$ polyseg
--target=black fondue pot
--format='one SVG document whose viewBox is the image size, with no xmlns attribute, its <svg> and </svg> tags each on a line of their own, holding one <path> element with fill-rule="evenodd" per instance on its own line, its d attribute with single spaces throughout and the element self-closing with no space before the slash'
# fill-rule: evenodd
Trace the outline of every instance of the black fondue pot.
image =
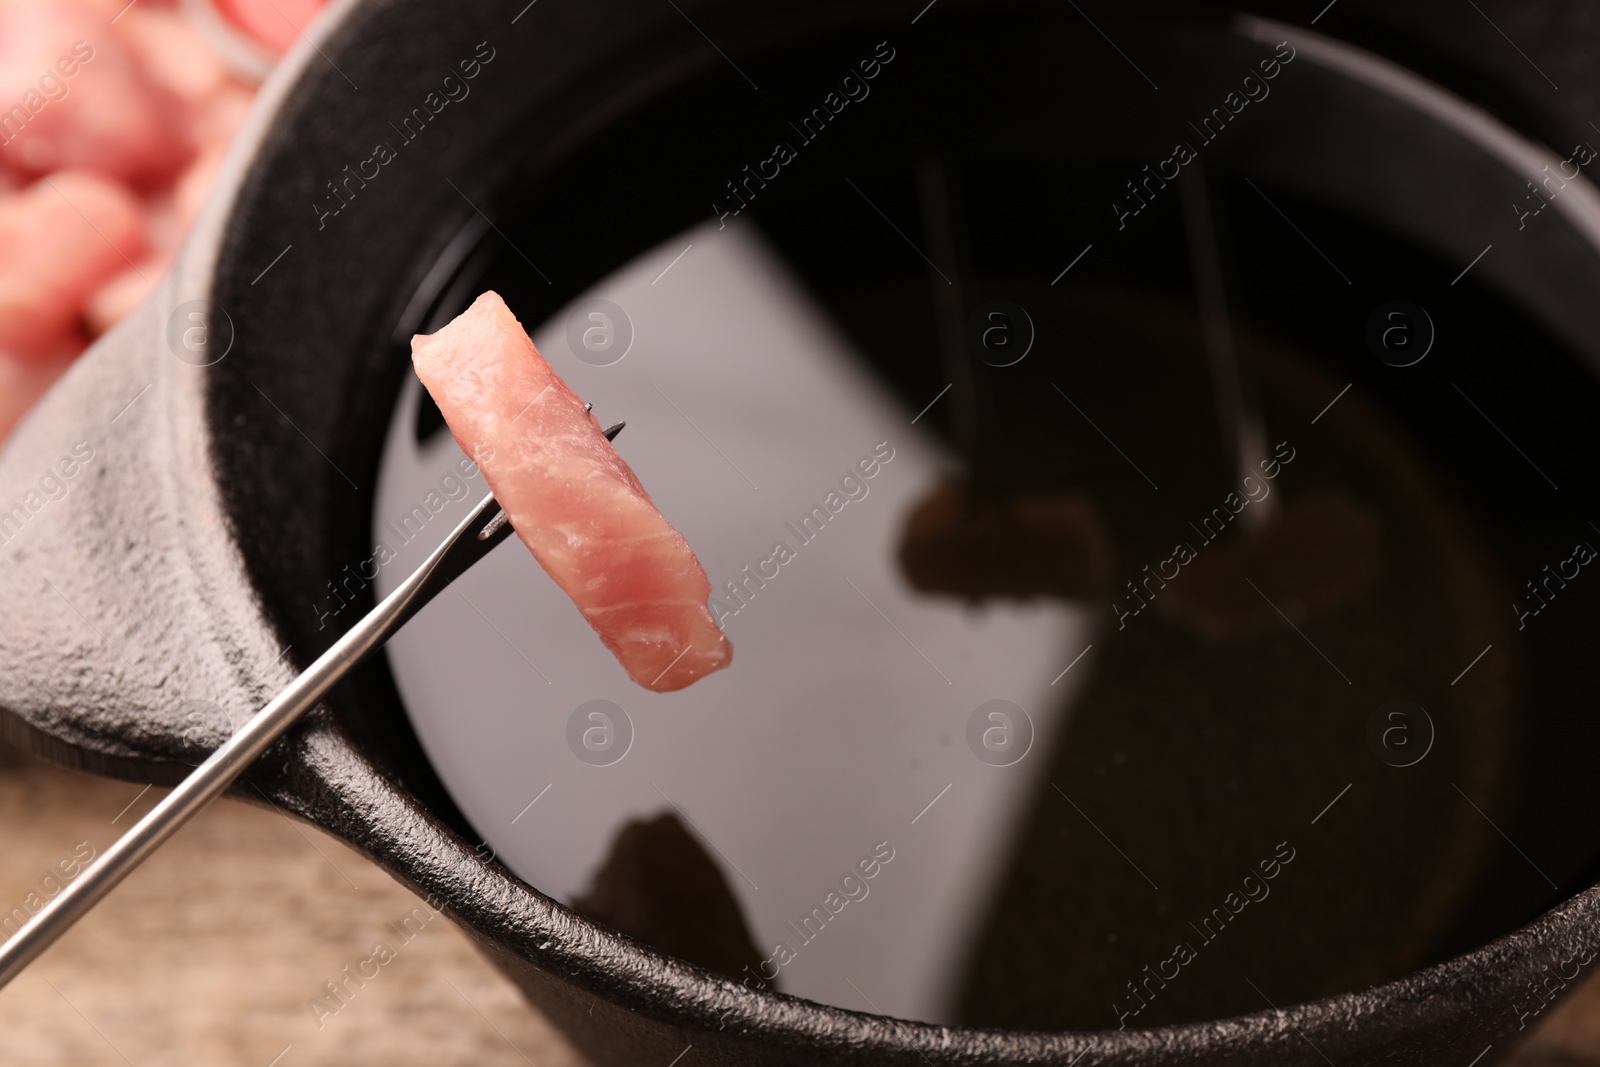
<svg viewBox="0 0 1600 1067">
<path fill-rule="evenodd" d="M 373 542 L 396 440 L 444 448 L 441 423 L 410 382 L 406 347 L 490 287 L 500 290 L 604 421 L 631 420 L 618 446 L 706 558 L 747 678 L 813 653 L 814 711 L 895 724 L 875 773 L 906 776 L 905 815 L 822 827 L 871 852 L 878 899 L 982 865 L 940 1004 L 899 994 L 922 979 L 906 954 L 809 986 L 828 949 L 765 918 L 777 862 L 729 829 L 762 777 L 681 805 L 668 792 L 719 789 L 715 772 L 675 787 L 645 737 L 706 728 L 694 708 L 727 681 L 703 681 L 658 721 L 638 712 L 637 766 L 721 880 L 705 896 L 742 902 L 754 956 L 658 935 L 570 890 L 515 820 L 485 816 L 489 754 L 558 760 L 572 706 L 529 678 L 521 745 L 478 714 L 493 676 L 539 661 L 500 645 L 443 697 L 420 682 L 443 647 L 429 636 L 369 665 L 261 761 L 238 786 L 340 837 L 445 911 L 599 1064 L 765 1064 L 1492 1063 L 1589 970 L 1600 946 L 1600 790 L 1592 781 L 1593 520 L 1600 424 L 1600 200 L 1588 178 L 1600 135 L 1572 108 L 1600 88 L 1582 55 L 1600 41 L 1571 5 L 1293 5 L 1129 11 L 1084 3 L 359 0 L 340 4 L 268 84 L 184 253 L 159 291 L 76 365 L 0 453 L 0 722 L 9 738 L 60 764 L 138 781 L 174 783 L 373 601 Z M 830 505 L 817 545 L 792 523 L 813 501 L 780 497 L 754 447 L 793 457 L 839 445 L 842 466 L 875 441 L 789 435 L 779 384 L 746 378 L 789 336 L 776 322 L 708 379 L 674 378 L 672 349 L 710 348 L 724 313 L 715 283 L 668 320 L 587 303 L 627 264 L 650 263 L 630 292 L 688 283 L 730 244 L 759 245 L 790 299 L 856 360 L 853 378 L 890 413 L 873 502 Z M 923 636 L 917 597 L 956 635 L 990 611 L 1039 611 L 1082 638 L 1049 653 L 1031 705 L 960 703 L 964 672 L 1045 623 L 962 648 Z M 829 583 L 905 662 L 861 665 L 798 641 L 785 662 L 760 635 L 784 630 L 784 605 Z M 849 731 L 819 739 L 796 717 L 797 790 L 855 788 Z M 739 559 L 717 555 L 715 533 L 760 499 L 790 517 L 799 563 L 770 556 L 764 525 Z M 827 545 L 892 519 L 905 538 L 870 564 L 903 595 L 825 568 Z M 609 410 L 598 368 L 649 361 L 633 410 Z M 849 877 L 835 941 L 891 924 Z M 561 786 L 537 813 L 578 827 L 620 792 L 563 808 Z M 776 681 L 741 710 L 746 723 L 793 712 Z M 902 516 L 882 497 L 915 463 L 928 477 Z M 942 824 L 994 783 L 984 823 Z M 651 455 L 686 443 L 702 451 L 652 476 Z M 733 737 L 721 766 L 756 757 Z"/>
</svg>

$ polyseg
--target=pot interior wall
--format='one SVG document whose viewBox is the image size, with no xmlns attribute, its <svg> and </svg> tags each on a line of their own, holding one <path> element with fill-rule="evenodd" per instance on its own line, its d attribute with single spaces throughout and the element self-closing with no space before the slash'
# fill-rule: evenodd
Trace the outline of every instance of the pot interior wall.
<svg viewBox="0 0 1600 1067">
<path fill-rule="evenodd" d="M 1559 501 L 1587 499 L 1599 396 L 1582 338 L 1591 308 L 1559 299 L 1600 275 L 1595 250 L 1554 212 L 1510 245 L 1501 194 L 1521 183 L 1500 160 L 1298 56 L 1215 144 L 1185 130 L 1275 52 L 1219 26 L 1103 22 L 1163 84 L 1156 92 L 1071 11 L 953 9 L 909 32 L 899 12 L 718 14 L 713 26 L 737 69 L 671 10 L 531 8 L 519 19 L 393 3 L 346 27 L 374 40 L 311 78 L 242 195 L 212 298 L 234 318 L 239 341 L 212 376 L 211 412 L 230 510 L 255 578 L 290 643 L 312 655 L 374 594 L 349 568 L 372 558 L 385 444 L 408 371 L 405 340 L 494 286 L 530 327 L 553 324 L 625 266 L 717 224 L 734 180 L 750 203 L 740 217 L 859 358 L 862 373 L 909 418 L 960 376 L 963 384 L 916 424 L 927 448 L 990 499 L 1087 494 L 1110 535 L 1115 581 L 1097 594 L 1096 653 L 1057 712 L 1063 727 L 1013 770 L 1031 783 L 997 826 L 992 889 L 969 913 L 946 1002 L 921 1017 L 1015 1029 L 1093 1029 L 1210 1019 L 1290 1003 L 1390 980 L 1515 928 L 1594 880 L 1600 800 L 1580 762 L 1595 738 L 1580 651 L 1595 637 L 1590 589 L 1575 578 L 1529 628 L 1509 608 L 1524 584 L 1595 534 Z M 1270 438 L 1292 451 L 1278 500 L 1313 509 L 1331 493 L 1335 521 L 1379 547 L 1335 576 L 1349 588 L 1225 639 L 1143 606 L 1138 585 L 1234 487 L 1196 307 L 1191 235 L 1178 182 L 1141 185 L 1148 207 L 1124 185 L 1173 154 L 1173 138 L 1195 140 L 1226 240 L 1232 310 L 1256 371 Z M 545 872 L 528 840 L 466 799 L 474 764 L 444 768 L 416 720 L 424 703 L 379 662 L 339 694 L 339 715 L 391 773 L 466 836 L 488 842 L 535 887 L 593 871 Z M 1012 368 L 950 358 L 941 329 L 940 264 L 958 274 L 961 318 L 988 299 L 1028 308 L 1038 347 Z M 1399 296 L 1428 308 L 1438 347 L 1413 368 L 1383 365 L 1363 339 L 1372 311 Z M 906 749 L 892 770 L 907 780 L 904 826 L 871 819 L 826 828 L 853 849 L 885 837 L 914 859 L 940 845 L 912 815 L 939 787 Z M 1434 746 L 1415 766 L 1389 766 L 1368 743 L 1369 721 L 1393 700 L 1428 709 Z M 1531 301 L 1489 263 L 1456 285 L 1457 248 L 1478 222 L 1523 265 L 1566 279 Z M 884 40 L 896 55 L 816 141 L 784 131 Z M 909 726 L 964 762 L 966 706 Z M 1482 191 L 1444 204 L 1416 179 L 1442 157 Z M 775 178 L 744 185 L 778 138 L 801 143 Z M 640 337 L 633 364 L 717 327 L 702 318 L 665 341 Z M 417 441 L 439 440 L 425 405 L 400 409 Z M 949 236 L 929 213 L 930 174 L 942 175 Z M 567 707 L 537 709 L 559 746 Z M 514 650 L 499 649 L 486 669 L 520 671 Z M 786 933 L 750 930 L 762 959 Z M 742 432 L 715 422 L 704 431 L 728 448 Z M 763 401 L 746 394 L 721 398 L 731 411 Z"/>
</svg>

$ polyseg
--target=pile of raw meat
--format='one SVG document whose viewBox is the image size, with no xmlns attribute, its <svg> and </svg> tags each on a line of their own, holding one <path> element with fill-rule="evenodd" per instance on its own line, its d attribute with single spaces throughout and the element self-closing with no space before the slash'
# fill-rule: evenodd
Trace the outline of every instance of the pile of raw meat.
<svg viewBox="0 0 1600 1067">
<path fill-rule="evenodd" d="M 154 289 L 204 199 L 224 151 L 253 99 L 256 85 L 277 56 L 298 41 L 327 0 L 0 0 L 0 440 L 85 347 Z"/>
</svg>

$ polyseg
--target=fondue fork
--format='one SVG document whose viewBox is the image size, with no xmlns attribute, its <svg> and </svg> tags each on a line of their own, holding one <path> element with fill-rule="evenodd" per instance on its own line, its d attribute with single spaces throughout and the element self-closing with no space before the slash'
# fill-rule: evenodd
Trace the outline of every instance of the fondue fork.
<svg viewBox="0 0 1600 1067">
<path fill-rule="evenodd" d="M 240 777 L 250 764 L 437 595 L 513 533 L 507 516 L 492 494 L 484 498 L 447 538 L 403 583 L 358 622 L 235 733 L 0 947 L 0 989 L 10 982 L 179 829 Z M 626 423 L 619 423 L 603 432 L 608 440 L 614 440 Z"/>
<path fill-rule="evenodd" d="M 1220 205 L 1216 195 L 1208 188 L 1206 172 L 1198 161 L 1186 175 L 1180 190 L 1203 342 L 1212 374 L 1214 403 L 1235 488 L 1242 488 L 1244 480 L 1253 475 L 1259 477 L 1270 459 L 1255 365 L 1243 348 L 1229 311 L 1229 266 L 1219 231 Z M 1242 514 L 1242 525 L 1248 530 L 1257 530 L 1278 510 L 1277 498 L 1262 497 L 1258 506 Z"/>
</svg>

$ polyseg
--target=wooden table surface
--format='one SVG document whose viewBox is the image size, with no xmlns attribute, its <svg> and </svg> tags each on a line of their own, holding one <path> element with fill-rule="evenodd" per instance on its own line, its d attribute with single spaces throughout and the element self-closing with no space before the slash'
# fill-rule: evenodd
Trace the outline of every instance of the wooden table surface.
<svg viewBox="0 0 1600 1067">
<path fill-rule="evenodd" d="M 199 816 L 0 996 L 0 1062 L 17 1067 L 69 1065 L 311 1067 L 374 1063 L 395 1067 L 471 1064 L 475 1067 L 583 1067 L 587 1063 L 441 915 L 403 944 L 391 928 L 422 903 L 381 871 L 326 835 L 271 811 L 226 800 Z M 23 908 L 61 861 L 98 852 L 154 803 L 159 791 L 64 771 L 6 751 L 0 756 L 0 909 Z M 1542 1020 L 1514 1060 L 1519 1067 L 1600 1067 L 1600 980 L 1599 976 Z M 344 968 L 370 958 L 381 940 L 394 956 L 335 1013 L 310 1007 Z"/>
<path fill-rule="evenodd" d="M 202 813 L 0 996 L 0 1061 L 7 1065 L 321 1067 L 379 1064 L 395 1067 L 471 1064 L 483 1067 L 579 1067 L 586 1064 L 446 918 L 437 915 L 405 944 L 390 930 L 422 902 L 341 843 L 280 813 L 226 800 Z M 6 913 L 26 902 L 61 860 L 103 849 L 158 799 L 159 791 L 69 772 L 13 756 L 0 769 L 0 905 Z M 343 970 L 370 958 L 379 940 L 394 947 L 392 958 L 334 1014 L 308 1006 Z"/>
</svg>

